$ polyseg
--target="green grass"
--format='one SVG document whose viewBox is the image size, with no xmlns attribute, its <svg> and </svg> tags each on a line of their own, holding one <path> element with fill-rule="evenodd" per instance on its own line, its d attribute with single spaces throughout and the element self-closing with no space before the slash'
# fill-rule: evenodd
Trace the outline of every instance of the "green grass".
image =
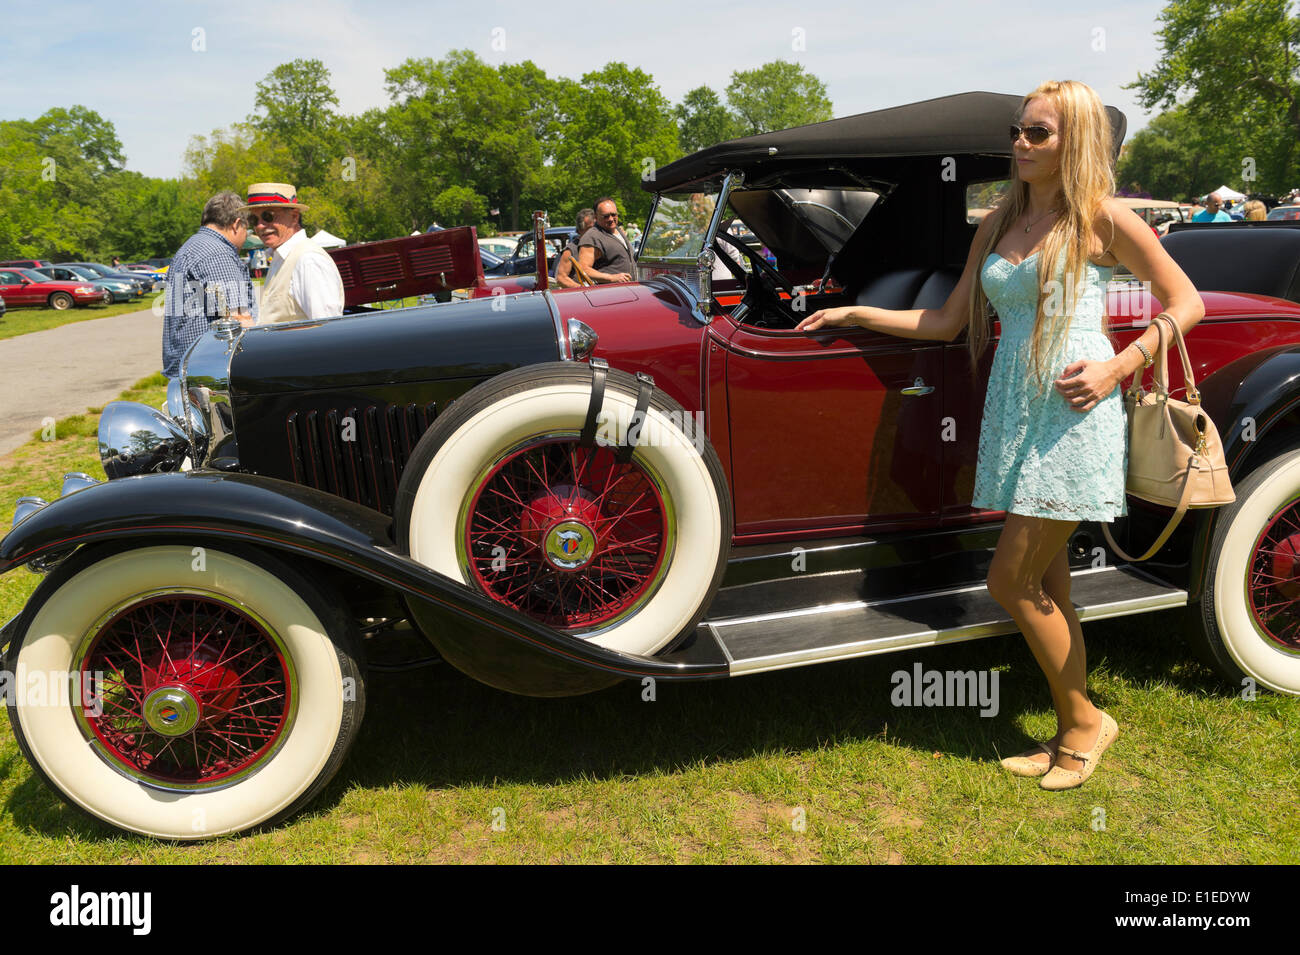
<svg viewBox="0 0 1300 955">
<path fill-rule="evenodd" d="M 149 309 L 156 293 L 148 293 L 142 299 L 105 306 L 76 307 L 62 311 L 49 308 L 34 308 L 26 307 L 9 309 L 0 320 L 0 339 L 12 338 L 32 332 L 41 331 L 72 323 L 136 312 Z"/>
<path fill-rule="evenodd" d="M 636 682 L 575 699 L 539 700 L 509 696 L 470 681 L 448 666 L 370 677 L 365 724 L 339 775 L 308 809 L 276 828 L 196 845 L 172 845 L 120 834 L 69 809 L 29 770 L 6 723 L 0 726 L 0 862 L 511 862 L 1266 863 L 1300 862 L 1300 699 L 1265 694 L 1244 702 L 1189 656 L 1175 611 L 1086 625 L 1092 697 L 1119 721 L 1120 737 L 1084 788 L 1055 795 L 1000 770 L 995 761 L 1054 731 L 1047 686 L 1021 638 L 1007 637 L 690 686 L 658 684 L 655 702 L 645 702 Z M 65 470 L 100 473 L 89 433 L 93 413 L 49 443 L 32 442 L 0 462 L 0 491 L 6 523 L 15 497 L 26 492 L 53 498 Z M 1001 711 L 982 719 L 975 709 L 895 708 L 890 704 L 891 674 L 918 661 L 930 669 L 998 669 Z M 40 579 L 22 569 L 0 578 L 0 620 L 17 611 Z M 164 393 L 156 376 L 128 396 L 157 407 Z"/>
</svg>

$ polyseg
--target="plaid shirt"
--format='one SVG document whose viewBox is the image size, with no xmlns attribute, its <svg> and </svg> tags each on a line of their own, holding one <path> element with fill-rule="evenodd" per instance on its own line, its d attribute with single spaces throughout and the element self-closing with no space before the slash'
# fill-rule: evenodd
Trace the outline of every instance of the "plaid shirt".
<svg viewBox="0 0 1300 955">
<path fill-rule="evenodd" d="M 167 272 L 162 349 L 163 373 L 170 378 L 178 377 L 181 361 L 191 345 L 201 337 L 211 322 L 222 315 L 223 304 L 229 313 L 246 312 L 257 318 L 257 304 L 247 269 L 233 243 L 216 231 L 205 226 L 185 242 L 173 258 Z"/>
</svg>

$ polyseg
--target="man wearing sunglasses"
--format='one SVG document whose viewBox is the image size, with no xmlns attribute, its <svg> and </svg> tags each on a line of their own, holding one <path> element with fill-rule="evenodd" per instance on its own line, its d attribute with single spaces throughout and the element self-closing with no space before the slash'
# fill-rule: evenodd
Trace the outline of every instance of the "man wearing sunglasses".
<svg viewBox="0 0 1300 955">
<path fill-rule="evenodd" d="M 1213 192 L 1208 195 L 1206 202 L 1206 208 L 1192 216 L 1192 222 L 1227 222 L 1232 221 L 1232 217 L 1222 210 L 1222 199 L 1219 193 Z"/>
<path fill-rule="evenodd" d="M 260 323 L 265 324 L 332 317 L 342 315 L 344 294 L 341 277 L 332 257 L 307 236 L 301 221 L 301 213 L 308 208 L 298 201 L 294 186 L 283 183 L 255 183 L 248 188 L 248 200 L 244 208 L 248 225 L 271 252 L 271 263 L 262 289 Z"/>
<path fill-rule="evenodd" d="M 198 232 L 184 243 L 174 256 L 167 272 L 162 343 L 163 373 L 169 378 L 178 378 L 181 361 L 191 345 L 206 331 L 210 322 L 220 317 L 230 317 L 250 325 L 258 316 L 258 308 L 249 277 L 238 251 L 248 236 L 240 198 L 235 192 L 223 191 L 210 198 L 204 207 Z"/>
<path fill-rule="evenodd" d="M 579 263 L 585 272 L 598 283 L 626 282 L 631 280 L 635 267 L 629 243 L 619 224 L 619 215 L 616 203 L 612 198 L 606 197 L 598 201 L 594 207 L 596 212 L 595 227 L 586 231 L 579 242 Z"/>
</svg>

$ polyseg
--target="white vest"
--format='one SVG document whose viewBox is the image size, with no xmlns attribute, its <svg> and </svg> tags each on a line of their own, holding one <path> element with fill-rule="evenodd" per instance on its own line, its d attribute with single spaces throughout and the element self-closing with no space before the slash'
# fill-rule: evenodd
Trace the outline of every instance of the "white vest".
<svg viewBox="0 0 1300 955">
<path fill-rule="evenodd" d="M 310 318 L 291 295 L 291 281 L 298 259 L 304 255 L 317 255 L 327 257 L 333 266 L 333 261 L 326 251 L 304 234 L 303 240 L 299 241 L 264 284 L 259 303 L 259 324 L 264 324 L 304 320 Z M 341 281 L 335 268 L 334 274 L 339 285 L 339 300 L 343 297 Z"/>
</svg>

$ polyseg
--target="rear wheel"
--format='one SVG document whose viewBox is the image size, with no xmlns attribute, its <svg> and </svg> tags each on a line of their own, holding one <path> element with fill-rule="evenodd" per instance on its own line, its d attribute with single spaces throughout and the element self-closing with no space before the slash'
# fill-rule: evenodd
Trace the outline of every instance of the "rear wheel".
<svg viewBox="0 0 1300 955">
<path fill-rule="evenodd" d="M 58 310 L 66 310 L 72 308 L 75 303 L 72 296 L 65 292 L 56 292 L 49 296 L 48 303 L 51 308 Z"/>
<path fill-rule="evenodd" d="M 616 453 L 637 405 L 638 379 L 609 370 L 595 443 L 584 448 L 581 437 L 591 401 L 592 370 L 584 365 L 553 363 L 506 373 L 470 391 L 423 436 L 401 480 L 395 518 L 399 541 L 417 561 L 467 584 L 546 625 L 622 653 L 658 653 L 693 631 L 721 581 L 731 534 L 730 502 L 720 463 L 707 440 L 681 406 L 656 390 L 634 452 L 625 462 Z"/>
<path fill-rule="evenodd" d="M 167 545 L 73 557 L 44 583 L 24 613 L 9 652 L 8 667 L 45 687 L 39 696 L 21 689 L 10 698 L 9 713 L 18 742 L 39 773 L 67 802 L 120 829 L 160 838 L 190 840 L 237 832 L 288 814 L 312 798 L 336 772 L 358 728 L 364 707 L 364 690 L 349 625 L 336 605 L 305 577 L 267 554 Z"/>
<path fill-rule="evenodd" d="M 1197 617 L 1200 624 L 1197 636 L 1203 656 L 1234 686 L 1241 686 L 1247 678 L 1264 687 L 1285 694 L 1300 695 L 1300 449 L 1279 455 L 1252 472 L 1235 488 L 1236 500 L 1219 513 L 1210 547 L 1206 582 Z"/>
</svg>

